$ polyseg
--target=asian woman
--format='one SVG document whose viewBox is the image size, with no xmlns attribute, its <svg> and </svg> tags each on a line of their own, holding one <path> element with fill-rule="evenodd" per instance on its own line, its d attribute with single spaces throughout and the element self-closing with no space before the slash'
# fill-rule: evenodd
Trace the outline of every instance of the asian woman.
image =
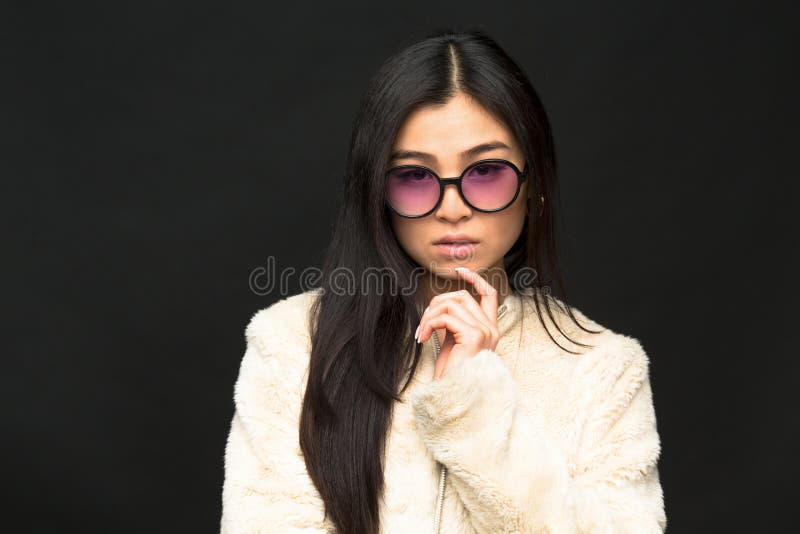
<svg viewBox="0 0 800 534">
<path fill-rule="evenodd" d="M 441 32 L 408 46 L 386 60 L 371 79 L 355 120 L 344 176 L 342 203 L 317 287 L 282 299 L 254 314 L 246 329 L 247 346 L 234 390 L 235 409 L 226 448 L 221 532 L 392 533 L 656 533 L 667 528 L 658 469 L 660 447 L 646 353 L 638 339 L 605 328 L 568 304 L 554 236 L 558 193 L 556 160 L 550 126 L 540 99 L 520 66 L 485 31 Z"/>
</svg>

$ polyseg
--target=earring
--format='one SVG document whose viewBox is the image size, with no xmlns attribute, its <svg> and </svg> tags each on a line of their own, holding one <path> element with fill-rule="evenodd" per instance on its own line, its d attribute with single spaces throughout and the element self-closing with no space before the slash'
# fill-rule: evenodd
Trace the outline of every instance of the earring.
<svg viewBox="0 0 800 534">
<path fill-rule="evenodd" d="M 544 204 L 544 196 L 540 194 L 540 203 L 541 207 L 539 215 L 540 216 L 542 215 Z M 530 212 L 530 204 L 526 203 L 526 216 L 529 216 Z"/>
</svg>

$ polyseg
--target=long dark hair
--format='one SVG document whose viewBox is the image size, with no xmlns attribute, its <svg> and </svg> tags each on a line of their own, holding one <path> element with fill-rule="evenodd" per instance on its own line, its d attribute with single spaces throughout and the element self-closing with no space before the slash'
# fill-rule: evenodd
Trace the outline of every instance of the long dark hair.
<svg viewBox="0 0 800 534">
<path fill-rule="evenodd" d="M 595 334 L 578 323 L 569 306 L 559 268 L 554 233 L 554 208 L 557 193 L 556 162 L 550 126 L 540 99 L 523 71 L 494 40 L 479 29 L 462 32 L 442 31 L 404 48 L 383 63 L 368 83 L 355 120 L 345 169 L 343 198 L 323 266 L 321 292 L 309 311 L 311 347 L 309 374 L 301 412 L 299 436 L 307 470 L 324 503 L 326 518 L 329 514 L 340 534 L 377 534 L 379 530 L 379 501 L 384 489 L 384 450 L 393 404 L 405 390 L 418 364 L 422 348 L 413 340 L 413 331 L 421 316 L 420 292 L 405 294 L 397 288 L 413 286 L 421 269 L 395 239 L 384 201 L 384 176 L 393 141 L 406 116 L 421 105 L 444 104 L 459 91 L 472 97 L 508 126 L 532 167 L 528 189 L 529 215 L 520 236 L 503 260 L 510 285 L 532 302 L 543 325 L 542 309 L 553 319 L 549 291 L 553 284 L 559 291 L 564 310 L 581 329 Z M 529 287 L 522 288 L 515 274 L 525 267 L 536 273 Z M 557 330 L 570 340 L 556 321 Z M 378 276 L 361 276 L 373 270 Z"/>
</svg>

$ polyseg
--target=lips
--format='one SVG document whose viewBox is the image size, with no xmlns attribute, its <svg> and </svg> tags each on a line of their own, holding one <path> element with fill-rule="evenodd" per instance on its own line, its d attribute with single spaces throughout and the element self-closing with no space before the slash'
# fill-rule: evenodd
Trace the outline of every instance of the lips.
<svg viewBox="0 0 800 534">
<path fill-rule="evenodd" d="M 470 244 L 474 244 L 478 242 L 477 240 L 465 234 L 449 234 L 441 238 L 434 242 L 434 245 L 446 244 L 447 245 Z"/>
<path fill-rule="evenodd" d="M 476 242 L 467 242 L 465 243 L 439 243 L 433 245 L 438 252 L 440 254 L 446 257 L 464 260 L 476 254 L 476 250 L 480 245 Z"/>
</svg>

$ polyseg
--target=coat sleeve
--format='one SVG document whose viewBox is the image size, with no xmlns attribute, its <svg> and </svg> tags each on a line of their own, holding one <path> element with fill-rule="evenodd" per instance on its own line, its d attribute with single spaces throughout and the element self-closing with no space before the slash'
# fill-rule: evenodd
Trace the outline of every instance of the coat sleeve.
<svg viewBox="0 0 800 534">
<path fill-rule="evenodd" d="M 439 381 L 432 381 L 411 394 L 421 436 L 434 457 L 448 467 L 448 478 L 467 509 L 474 529 L 481 533 L 511 532 L 538 533 L 661 533 L 667 528 L 657 466 L 660 449 L 648 372 L 648 359 L 637 340 L 616 333 L 615 343 L 591 349 L 602 351 L 574 375 L 570 399 L 578 409 L 577 418 L 586 421 L 576 433 L 577 451 L 568 458 L 534 414 L 527 411 L 520 402 L 520 390 L 498 353 L 485 348 L 473 357 L 456 363 Z"/>
<path fill-rule="evenodd" d="M 285 349 L 285 340 L 274 336 L 266 318 L 257 314 L 247 327 L 247 346 L 234 389 L 234 411 L 225 450 L 220 534 L 236 534 L 277 532 L 314 534 L 327 532 L 322 521 L 322 502 L 307 473 L 298 442 L 298 420 L 301 398 L 297 395 L 301 377 L 292 367 Z"/>
</svg>

